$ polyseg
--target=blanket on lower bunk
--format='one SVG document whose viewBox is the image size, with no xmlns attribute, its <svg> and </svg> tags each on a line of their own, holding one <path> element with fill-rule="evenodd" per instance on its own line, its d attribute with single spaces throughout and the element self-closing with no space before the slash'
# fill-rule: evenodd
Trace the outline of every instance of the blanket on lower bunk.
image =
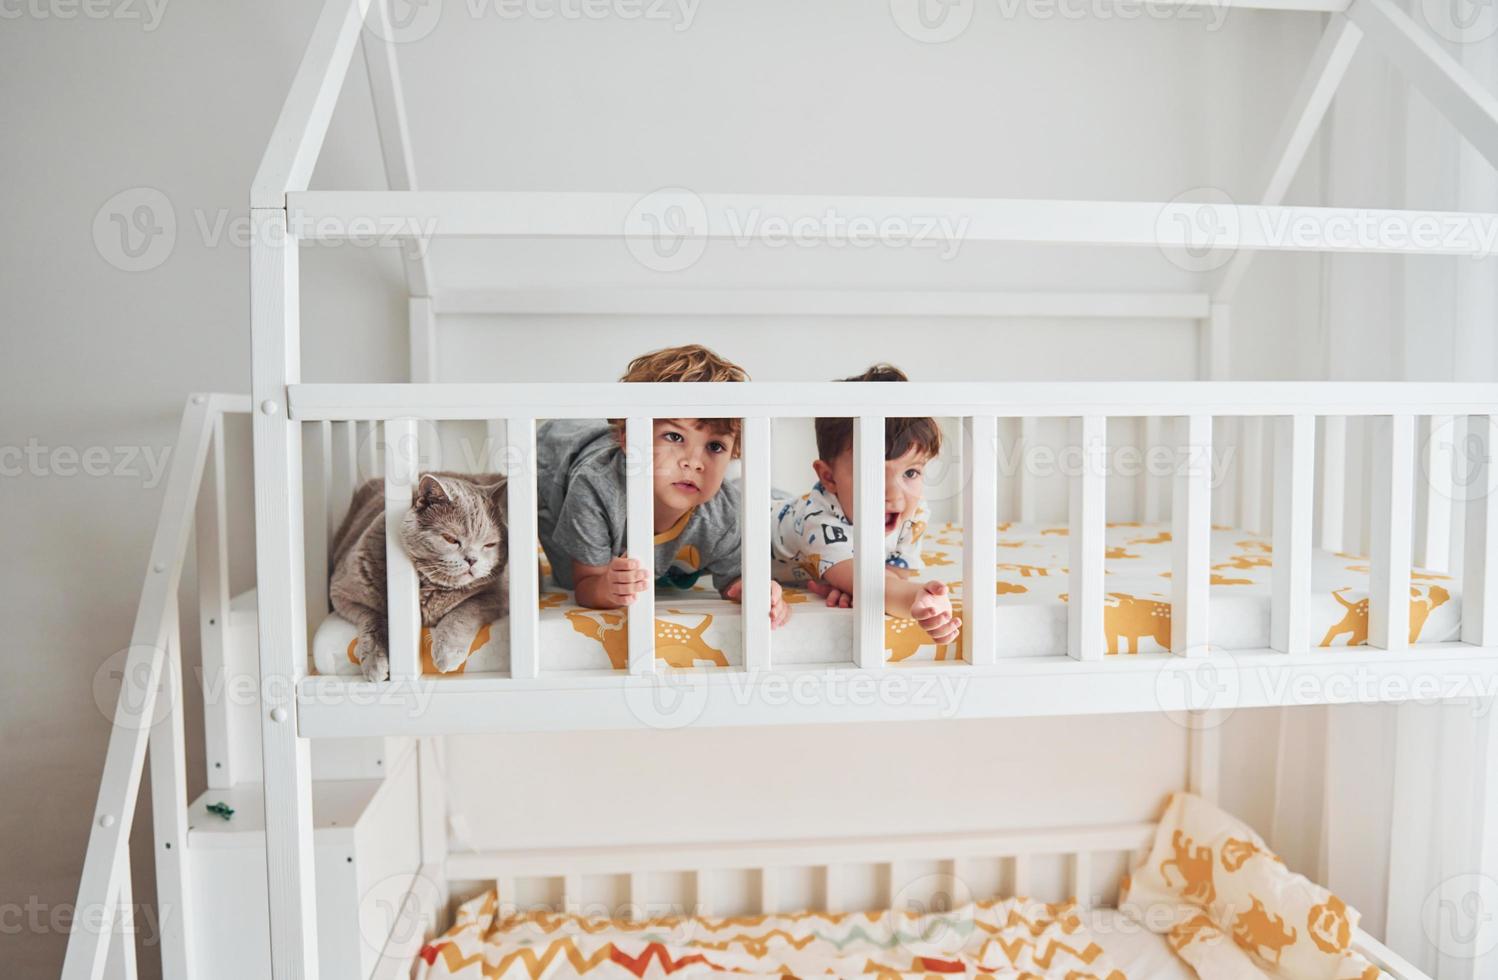
<svg viewBox="0 0 1498 980">
<path fill-rule="evenodd" d="M 422 948 L 415 963 L 417 980 L 538 980 L 542 977 L 634 978 L 716 974 L 794 977 L 875 975 L 884 978 L 952 974 L 1067 980 L 1160 980 L 1171 975 L 1205 980 L 1377 980 L 1381 972 L 1352 948 L 1360 914 L 1327 889 L 1288 869 L 1251 828 L 1199 797 L 1180 792 L 1169 799 L 1149 853 L 1121 882 L 1118 910 L 1086 909 L 1072 900 L 1051 904 L 1020 898 L 965 903 L 948 911 L 883 910 L 866 912 L 720 917 L 678 916 L 637 921 L 503 907 L 495 890 L 464 903 L 451 930 Z"/>
<path fill-rule="evenodd" d="M 1067 646 L 1068 528 L 1006 522 L 997 525 L 996 627 L 1003 657 L 1063 655 Z M 1106 528 L 1104 625 L 1110 654 L 1162 652 L 1169 648 L 1171 533 L 1167 525 L 1117 521 Z M 1268 647 L 1272 545 L 1266 537 L 1215 525 L 1211 535 L 1209 631 L 1214 647 L 1231 650 Z M 741 665 L 742 659 L 741 608 L 703 586 L 684 591 L 661 589 L 656 594 L 657 658 L 673 667 Z M 541 586 L 539 634 L 545 670 L 624 669 L 627 659 L 626 611 L 583 609 L 546 574 Z M 1312 645 L 1339 646 L 1367 643 L 1369 560 L 1361 556 L 1317 550 L 1313 556 L 1310 611 Z M 771 635 L 775 661 L 782 665 L 852 661 L 853 613 L 825 607 L 815 595 L 793 588 L 785 590 L 793 611 L 789 622 Z M 1460 636 L 1460 589 L 1450 576 L 1416 569 L 1410 592 L 1410 640 L 1429 642 L 1452 640 Z M 925 530 L 921 544 L 927 577 L 947 582 L 959 607 L 968 600 L 963 591 L 962 528 L 950 522 Z M 886 617 L 885 642 L 889 662 L 959 659 L 961 643 L 936 644 L 912 619 Z M 312 647 L 318 673 L 358 675 L 352 624 L 333 615 L 320 626 Z M 508 631 L 501 622 L 476 634 L 465 669 L 474 673 L 509 670 Z M 424 673 L 437 674 L 427 650 L 422 657 Z"/>
</svg>

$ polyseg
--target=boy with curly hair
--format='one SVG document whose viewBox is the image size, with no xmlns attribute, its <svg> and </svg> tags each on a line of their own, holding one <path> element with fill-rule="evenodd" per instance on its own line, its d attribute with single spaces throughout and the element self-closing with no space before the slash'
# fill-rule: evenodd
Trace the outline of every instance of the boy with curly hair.
<svg viewBox="0 0 1498 980">
<path fill-rule="evenodd" d="M 623 420 L 547 420 L 537 428 L 538 533 L 557 583 L 574 591 L 580 605 L 608 610 L 627 606 L 652 585 L 638 561 L 625 555 L 627 513 Z M 741 600 L 741 495 L 737 486 L 723 481 L 730 461 L 740 454 L 741 419 L 657 418 L 652 422 L 655 587 L 690 588 L 706 573 L 724 598 Z M 627 382 L 746 382 L 744 370 L 699 344 L 653 351 L 632 360 L 621 380 Z M 771 626 L 781 625 L 790 613 L 778 584 L 771 582 Z"/>
</svg>

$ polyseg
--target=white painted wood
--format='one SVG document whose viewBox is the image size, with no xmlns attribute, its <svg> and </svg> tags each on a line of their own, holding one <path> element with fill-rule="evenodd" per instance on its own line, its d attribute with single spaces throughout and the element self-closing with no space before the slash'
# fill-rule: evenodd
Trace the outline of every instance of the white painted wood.
<svg viewBox="0 0 1498 980">
<path fill-rule="evenodd" d="M 1212 418 L 1203 414 L 1176 418 L 1176 445 L 1178 454 L 1172 499 L 1171 571 L 1171 652 L 1178 655 L 1199 656 L 1208 654 L 1210 570 Z"/>
<path fill-rule="evenodd" d="M 374 0 L 367 16 L 373 20 L 376 29 L 360 31 L 360 41 L 370 88 L 387 185 L 392 190 L 418 190 L 403 91 L 398 65 L 396 35 L 390 16 L 390 0 Z M 413 298 L 430 297 L 433 278 L 424 241 L 408 241 L 403 247 L 403 258 L 408 291 Z M 413 362 L 413 380 L 436 380 L 415 375 Z"/>
<path fill-rule="evenodd" d="M 331 421 L 331 467 L 328 494 L 328 525 L 330 532 L 329 545 L 331 554 L 332 537 L 341 526 L 350 506 L 353 494 L 359 483 L 359 450 L 358 423 L 350 421 Z"/>
<path fill-rule="evenodd" d="M 359 457 L 358 464 L 364 479 L 382 477 L 385 464 L 384 453 L 387 449 L 383 444 L 383 437 L 380 425 L 375 421 L 360 424 L 359 431 Z M 355 483 L 363 483 L 362 478 Z"/>
<path fill-rule="evenodd" d="M 771 635 L 769 618 L 771 572 L 769 543 L 771 530 L 771 423 L 768 417 L 743 418 L 742 470 L 743 474 L 742 527 L 743 541 L 753 543 L 742 549 L 742 594 L 743 664 L 748 671 L 766 668 L 771 665 Z"/>
<path fill-rule="evenodd" d="M 1374 464 L 1370 512 L 1371 547 L 1369 589 L 1368 644 L 1384 649 L 1403 649 L 1409 645 L 1409 596 L 1411 561 L 1413 476 L 1413 416 L 1401 415 L 1374 417 L 1371 437 Z"/>
<path fill-rule="evenodd" d="M 563 906 L 568 913 L 575 914 L 580 911 L 582 902 L 582 895 L 581 876 L 576 874 L 563 875 Z M 631 885 L 631 904 L 635 904 L 638 900 L 638 895 L 635 891 L 633 879 Z"/>
<path fill-rule="evenodd" d="M 1227 0 L 1222 4 L 1222 8 L 1274 10 L 1309 12 L 1329 12 L 1334 13 L 1344 11 L 1348 5 L 1348 0 L 1245 0 Z M 1212 0 L 1144 0 L 1147 6 L 1159 8 L 1191 8 L 1211 5 Z"/>
<path fill-rule="evenodd" d="M 319 154 L 370 0 L 326 0 L 312 33 L 269 140 L 251 187 L 251 208 L 283 209 L 288 192 L 305 190 Z"/>
<path fill-rule="evenodd" d="M 1462 640 L 1480 646 L 1498 645 L 1498 496 L 1492 459 L 1498 448 L 1493 415 L 1475 415 L 1468 418 L 1466 436 L 1461 457 L 1463 468 L 1463 492 L 1466 499 L 1462 586 Z"/>
<path fill-rule="evenodd" d="M 203 688 L 205 692 L 225 692 L 226 640 L 230 607 L 228 561 L 227 499 L 225 478 L 223 413 L 217 412 L 211 416 L 211 440 L 197 497 L 195 531 L 200 650 Z M 230 706 L 225 702 L 213 703 L 204 700 L 204 745 L 208 788 L 215 789 L 231 786 L 237 779 L 229 733 Z"/>
<path fill-rule="evenodd" d="M 1389 0 L 1356 0 L 1347 9 L 1347 17 L 1363 30 L 1374 45 L 1429 102 L 1452 122 L 1469 143 L 1493 165 L 1498 168 L 1498 99 L 1455 58 L 1449 53 L 1442 41 Z"/>
<path fill-rule="evenodd" d="M 1237 526 L 1256 534 L 1264 532 L 1265 526 L 1263 519 L 1264 503 L 1264 418 L 1255 416 L 1241 419 L 1240 464 L 1237 471 L 1239 485 Z"/>
<path fill-rule="evenodd" d="M 1070 657 L 1080 660 L 1101 660 L 1106 648 L 1103 628 L 1106 479 L 1106 418 L 1100 415 L 1089 415 L 1069 420 L 1070 443 L 1080 448 L 1081 466 L 1070 477 L 1069 505 L 1068 650 Z"/>
<path fill-rule="evenodd" d="M 507 511 L 508 571 L 510 595 L 509 616 L 511 676 L 518 678 L 533 678 L 539 676 L 539 564 L 535 548 L 538 539 L 536 449 L 535 419 L 511 418 L 506 421 L 510 462 L 507 487 L 508 499 Z"/>
<path fill-rule="evenodd" d="M 1309 648 L 1309 610 L 1312 562 L 1312 513 L 1315 463 L 1314 452 L 1315 418 L 1310 416 L 1299 415 L 1275 418 L 1273 479 L 1274 483 L 1271 595 L 1270 645 L 1274 649 L 1289 653 L 1305 653 Z"/>
<path fill-rule="evenodd" d="M 659 316 L 672 315 L 711 316 L 901 316 L 1067 318 L 1193 320 L 1207 316 L 1209 299 L 1202 293 L 1037 292 L 1025 291 L 850 289 L 742 289 L 715 287 L 616 287 L 582 286 L 559 289 L 442 289 L 438 310 L 444 314 L 586 315 L 591 314 Z"/>
<path fill-rule="evenodd" d="M 1334 95 L 1343 79 L 1361 40 L 1362 32 L 1345 17 L 1335 16 L 1329 19 L 1278 132 L 1271 143 L 1271 166 L 1259 199 L 1265 205 L 1281 204 L 1317 132 Z M 1212 293 L 1214 302 L 1227 303 L 1232 301 L 1256 253 L 1252 251 L 1238 251 L 1224 269 Z"/>
<path fill-rule="evenodd" d="M 692 678 L 701 699 L 695 727 L 775 725 L 927 719 L 1070 716 L 1160 711 L 1159 673 L 1173 654 L 1141 654 L 1087 662 L 1066 657 L 1000 658 L 990 667 L 948 663 L 898 666 L 899 679 L 928 693 L 919 703 L 850 703 L 848 671 L 815 666 L 773 668 L 798 695 L 788 703 L 743 697 L 743 672 L 710 670 Z M 352 678 L 311 676 L 299 685 L 301 728 L 306 738 L 639 729 L 645 725 L 619 696 L 619 674 L 604 670 L 552 672 L 533 682 L 494 676 L 464 677 L 461 683 L 437 677 L 383 691 L 375 703 L 350 703 L 357 683 Z M 1434 642 L 1414 651 L 1392 651 L 1362 646 L 1338 650 L 1334 658 L 1317 648 L 1298 656 L 1268 649 L 1235 650 L 1231 658 L 1213 659 L 1213 667 L 1237 688 L 1236 707 L 1394 702 L 1462 696 L 1498 679 L 1498 648 Z"/>
<path fill-rule="evenodd" d="M 1347 418 L 1333 414 L 1322 419 L 1322 445 L 1320 454 L 1322 488 L 1320 515 L 1321 521 L 1320 548 L 1332 552 L 1345 551 L 1348 540 L 1346 521 L 1347 431 Z"/>
<path fill-rule="evenodd" d="M 1452 510 L 1454 445 L 1451 438 L 1455 419 L 1450 415 L 1420 416 L 1417 421 L 1419 429 L 1418 448 L 1420 463 L 1417 480 L 1414 552 L 1414 564 L 1423 569 L 1444 573 L 1450 569 L 1450 547 L 1452 539 Z"/>
<path fill-rule="evenodd" d="M 1040 417 L 1026 416 L 1020 419 L 1020 440 L 1017 458 L 1020 464 L 1018 478 L 1019 520 L 1026 524 L 1038 521 L 1038 481 L 1033 466 L 1028 463 L 1039 441 Z"/>
<path fill-rule="evenodd" d="M 65 980 L 99 980 L 105 967 L 111 932 L 122 890 L 122 874 L 140 783 L 166 653 L 168 613 L 176 597 L 203 464 L 211 438 L 216 407 L 207 397 L 198 402 L 190 398 L 180 425 L 130 641 L 122 669 L 122 679 L 81 876 L 75 909 L 102 910 L 95 930 L 92 922 L 70 933 L 62 975 Z"/>
<path fill-rule="evenodd" d="M 1221 711 L 1209 710 L 1191 711 L 1188 735 L 1188 767 L 1187 790 L 1209 801 L 1216 802 L 1220 794 L 1221 731 Z"/>
<path fill-rule="evenodd" d="M 775 914 L 779 909 L 776 869 L 768 866 L 760 869 L 759 878 L 759 904 L 760 914 L 765 915 Z"/>
<path fill-rule="evenodd" d="M 1236 526 L 1238 518 L 1237 506 L 1238 486 L 1237 469 L 1244 465 L 1241 453 L 1241 419 L 1237 417 L 1218 418 L 1214 426 L 1214 436 L 1218 436 L 1216 454 L 1226 465 L 1221 480 L 1214 489 L 1212 504 L 1215 523 L 1227 526 Z"/>
<path fill-rule="evenodd" d="M 1439 798 L 1438 760 L 1432 758 L 1432 749 L 1440 746 L 1441 713 L 1430 706 L 1399 705 L 1394 716 L 1391 792 L 1385 899 L 1386 940 L 1404 949 L 1423 949 L 1427 943 L 1421 921 L 1421 909 L 1431 884 L 1431 869 L 1438 863 L 1436 809 L 1430 802 Z"/>
<path fill-rule="evenodd" d="M 438 889 L 437 903 L 439 907 L 447 904 L 448 879 L 441 871 L 448 857 L 448 836 L 447 802 L 449 798 L 444 755 L 446 743 L 440 738 L 428 737 L 417 740 L 417 771 L 421 861 L 424 868 L 439 869 L 430 880 Z"/>
<path fill-rule="evenodd" d="M 646 591 L 639 593 L 628 610 L 628 668 L 631 675 L 649 674 L 655 671 L 654 580 L 653 416 L 632 415 L 626 422 L 627 552 L 645 571 L 648 584 Z M 669 411 L 657 417 L 678 417 L 679 411 Z"/>
<path fill-rule="evenodd" d="M 161 693 L 171 710 L 151 728 L 149 741 L 157 906 L 172 913 L 160 917 L 158 938 L 163 978 L 187 978 L 194 959 L 194 911 L 191 900 L 188 840 L 187 791 L 180 621 L 177 601 L 174 596 L 167 609 L 166 660 Z"/>
<path fill-rule="evenodd" d="M 1226 381 L 1231 375 L 1232 339 L 1231 305 L 1219 302 L 1211 304 L 1208 319 L 1202 324 L 1205 334 L 1202 346 L 1203 353 L 1200 376 L 1212 381 Z"/>
<path fill-rule="evenodd" d="M 1475 832 L 1473 868 L 1489 882 L 1498 881 L 1498 723 L 1493 716 L 1498 705 L 1492 697 L 1473 704 L 1486 710 L 1476 724 L 1475 756 L 1472 770 L 1475 775 L 1474 807 L 1472 817 Z M 1472 963 L 1472 978 L 1493 976 L 1498 970 L 1498 924 L 1490 915 L 1477 923 L 1479 931 L 1471 946 L 1477 954 Z"/>
<path fill-rule="evenodd" d="M 834 864 L 827 864 L 822 867 L 823 891 L 823 904 L 827 912 L 839 912 L 844 910 L 842 879 L 842 875 L 838 866 Z"/>
<path fill-rule="evenodd" d="M 1492 409 L 1492 387 L 1473 383 L 1373 382 L 909 382 L 896 385 L 874 382 L 647 383 L 583 383 L 303 384 L 290 386 L 293 415 L 298 420 L 419 418 L 429 420 L 483 420 L 512 417 L 597 418 L 601 411 L 624 409 L 643 417 L 676 417 L 689 410 L 697 417 L 806 417 L 841 412 L 850 416 L 910 414 L 957 417 L 985 414 L 1001 417 L 1074 417 L 1080 404 L 1097 416 L 1210 414 L 1216 417 L 1290 415 L 1482 414 Z"/>
<path fill-rule="evenodd" d="M 1028 853 L 1017 853 L 1012 856 L 1012 870 L 1011 887 L 1014 897 L 1029 897 L 1030 881 L 1030 865 Z"/>
<path fill-rule="evenodd" d="M 1081 908 L 1089 908 L 1092 904 L 1092 854 L 1086 851 L 1077 851 L 1070 856 L 1070 879 L 1071 893 Z"/>
<path fill-rule="evenodd" d="M 331 442 L 331 422 L 317 422 L 304 427 L 304 464 L 303 519 L 306 538 L 304 550 L 304 579 L 309 641 L 331 609 L 329 596 L 331 531 L 328 526 L 328 496 L 331 490 L 332 447 Z"/>
<path fill-rule="evenodd" d="M 502 419 L 486 419 L 485 422 L 486 432 L 482 466 L 487 472 L 499 473 L 507 471 L 508 437 L 507 422 Z"/>
<path fill-rule="evenodd" d="M 1198 246 L 1194 229 L 1224 225 L 1236 229 L 1237 249 L 1386 254 L 1484 255 L 1490 248 L 1479 229 L 1492 226 L 1498 215 L 1432 211 L 1245 205 L 1227 206 L 1220 203 L 786 195 L 702 194 L 702 238 L 743 240 L 742 214 L 778 214 L 797 227 L 820 228 L 828 211 L 882 227 L 928 229 L 928 239 L 940 229 L 960 229 L 963 242 L 1020 242 L 1184 248 Z M 651 234 L 644 222 L 628 220 L 643 195 L 637 193 L 545 192 L 492 192 L 304 191 L 287 194 L 288 216 L 300 240 L 335 240 L 368 235 L 371 222 L 386 235 L 513 238 L 556 237 L 639 238 Z M 1436 235 L 1388 230 L 1436 227 Z M 1385 230 L 1378 234 L 1359 233 L 1368 228 Z"/>
<path fill-rule="evenodd" d="M 287 236 L 285 212 L 256 209 L 252 210 L 251 291 L 252 378 L 256 550 L 263 770 L 272 980 L 310 980 L 317 976 L 319 959 L 308 743 L 298 733 L 298 705 L 293 696 L 296 683 L 309 671 L 301 551 L 305 539 L 302 526 L 301 427 L 290 417 L 287 386 L 300 381 L 300 345 L 298 248 Z"/>
<path fill-rule="evenodd" d="M 414 418 L 384 422 L 386 468 L 384 488 L 385 541 L 390 679 L 396 682 L 420 676 L 421 617 L 418 573 L 406 552 L 401 537 L 401 529 L 413 503 L 413 495 L 418 485 L 420 465 L 418 425 Z"/>
<path fill-rule="evenodd" d="M 117 916 L 119 945 L 119 980 L 137 980 L 138 972 L 136 941 L 137 928 L 133 890 L 132 871 L 128 852 L 121 855 L 120 887 Z M 163 977 L 173 976 L 163 968 Z"/>
<path fill-rule="evenodd" d="M 434 301 L 429 297 L 413 296 L 408 303 L 409 380 L 413 382 L 434 382 L 438 380 L 437 371 L 437 327 Z"/>
<path fill-rule="evenodd" d="M 1159 474 L 1152 473 L 1149 465 L 1141 466 L 1140 483 L 1140 497 L 1142 501 L 1142 520 L 1151 523 L 1161 522 L 1164 514 L 1164 496 L 1162 492 L 1162 483 Z M 1141 447 L 1146 463 L 1150 458 L 1150 453 L 1158 447 L 1164 446 L 1164 420 L 1158 416 L 1148 416 L 1143 418 L 1143 434 Z"/>
<path fill-rule="evenodd" d="M 1354 932 L 1352 947 L 1362 955 L 1392 980 L 1433 980 L 1430 977 L 1363 930 L 1359 929 Z"/>
<path fill-rule="evenodd" d="M 989 416 L 974 416 L 963 419 L 963 463 L 965 470 L 963 524 L 964 528 L 962 630 L 964 659 L 971 664 L 993 663 L 996 650 L 996 550 L 998 437 L 996 418 Z"/>
<path fill-rule="evenodd" d="M 882 668 L 886 662 L 884 589 L 885 571 L 885 536 L 883 528 L 885 470 L 885 418 L 880 415 L 862 415 L 854 421 L 854 553 L 854 646 L 856 663 L 863 669 Z"/>
</svg>

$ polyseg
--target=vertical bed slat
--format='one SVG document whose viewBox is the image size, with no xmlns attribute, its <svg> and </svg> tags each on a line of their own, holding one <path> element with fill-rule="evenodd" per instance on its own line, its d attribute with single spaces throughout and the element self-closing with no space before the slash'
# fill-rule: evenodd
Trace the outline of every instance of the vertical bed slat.
<svg viewBox="0 0 1498 980">
<path fill-rule="evenodd" d="M 638 594 L 628 609 L 628 670 L 631 675 L 649 674 L 655 670 L 654 584 L 653 431 L 653 419 L 633 416 L 626 421 L 627 552 L 645 571 L 648 589 Z"/>
<path fill-rule="evenodd" d="M 838 865 L 827 865 L 822 868 L 823 876 L 823 906 L 826 912 L 836 913 L 842 910 L 842 885 Z"/>
<path fill-rule="evenodd" d="M 1494 492 L 1495 483 L 1491 455 L 1497 450 L 1493 416 L 1475 415 L 1468 418 L 1462 458 L 1465 468 L 1463 482 L 1466 505 L 1463 556 L 1461 632 L 1463 642 L 1480 646 L 1498 646 L 1498 493 Z"/>
<path fill-rule="evenodd" d="M 174 598 L 168 603 L 165 659 L 161 696 L 172 709 L 166 717 L 152 726 L 149 742 L 157 901 L 159 907 L 174 912 L 162 918 L 159 938 L 163 977 L 187 978 L 194 962 L 192 954 L 192 915 L 189 857 L 187 850 L 187 783 L 184 728 L 181 633 L 178 601 Z M 124 937 L 133 950 L 133 933 Z"/>
<path fill-rule="evenodd" d="M 380 423 L 376 421 L 360 423 L 361 435 L 359 443 L 359 465 L 364 478 L 374 478 L 382 475 L 382 464 L 380 438 Z M 356 486 L 364 481 L 356 478 Z"/>
<path fill-rule="evenodd" d="M 1271 585 L 1272 594 L 1270 644 L 1273 649 L 1287 653 L 1305 653 L 1309 644 L 1309 607 L 1312 561 L 1312 516 L 1315 456 L 1314 449 L 1315 421 L 1314 416 L 1296 415 L 1275 418 L 1273 479 L 1274 483 Z"/>
<path fill-rule="evenodd" d="M 1073 897 L 1080 907 L 1085 908 L 1091 906 L 1092 870 L 1092 856 L 1090 852 L 1078 851 L 1071 855 L 1070 869 L 1071 873 L 1071 891 Z"/>
<path fill-rule="evenodd" d="M 770 495 L 771 425 L 768 417 L 743 418 L 742 468 L 743 472 L 742 521 L 744 547 L 742 551 L 742 592 L 743 664 L 746 670 L 767 669 L 771 664 L 769 611 L 770 607 Z"/>
<path fill-rule="evenodd" d="M 1263 509 L 1264 471 L 1263 462 L 1263 417 L 1251 416 L 1241 419 L 1242 433 L 1241 459 L 1238 471 L 1239 488 L 1238 501 L 1239 512 L 1237 525 L 1252 533 L 1259 534 L 1264 532 Z"/>
<path fill-rule="evenodd" d="M 1081 447 L 1081 467 L 1070 479 L 1068 642 L 1068 655 L 1079 660 L 1101 660 L 1105 650 L 1103 627 L 1106 475 L 1106 418 L 1102 416 L 1085 416 L 1070 420 L 1069 428 L 1072 443 Z"/>
<path fill-rule="evenodd" d="M 1409 642 L 1409 596 L 1411 561 L 1411 534 L 1413 478 L 1413 417 L 1408 415 L 1373 416 L 1372 439 L 1374 466 L 1370 508 L 1371 547 L 1368 645 L 1385 649 L 1405 649 Z"/>
<path fill-rule="evenodd" d="M 774 868 L 764 867 L 759 870 L 759 905 L 761 915 L 773 915 L 778 911 L 777 888 L 777 881 Z"/>
<path fill-rule="evenodd" d="M 204 691 L 225 691 L 226 649 L 225 641 L 230 606 L 227 547 L 227 509 L 223 439 L 224 433 L 222 413 L 215 415 L 209 449 L 196 505 L 195 534 L 201 661 Z M 227 705 L 208 706 L 204 713 L 207 784 L 210 789 L 227 789 L 237 782 L 229 738 Z"/>
<path fill-rule="evenodd" d="M 1203 655 L 1208 653 L 1210 568 L 1212 417 L 1204 415 L 1183 416 L 1176 420 L 1176 445 L 1183 456 L 1177 460 L 1172 500 L 1171 652 L 1178 655 Z"/>
<path fill-rule="evenodd" d="M 1220 780 L 1220 734 L 1221 714 L 1213 710 L 1191 711 L 1188 738 L 1188 763 L 1187 790 L 1213 803 L 1218 799 Z"/>
<path fill-rule="evenodd" d="M 118 911 L 114 918 L 114 929 L 120 946 L 119 972 L 116 980 L 138 980 L 138 966 L 135 936 L 137 926 L 133 896 L 133 875 L 128 849 L 122 852 L 118 860 L 121 867 L 119 874 Z M 187 976 L 184 971 L 180 976 Z M 165 975 L 172 976 L 164 970 Z"/>
<path fill-rule="evenodd" d="M 854 464 L 855 484 L 854 523 L 854 572 L 855 654 L 857 665 L 863 669 L 877 669 L 885 664 L 884 615 L 885 537 L 883 529 L 884 495 L 885 418 L 865 416 L 854 420 Z"/>
<path fill-rule="evenodd" d="M 1140 470 L 1142 509 L 1143 520 L 1148 523 L 1157 523 L 1161 521 L 1164 510 L 1161 483 L 1148 464 L 1151 451 L 1162 444 L 1162 418 L 1158 416 L 1148 416 L 1143 419 L 1143 435 L 1141 449 L 1145 463 Z"/>
<path fill-rule="evenodd" d="M 1321 525 L 1320 548 L 1337 553 L 1346 549 L 1345 504 L 1347 461 L 1347 420 L 1345 416 L 1329 416 L 1322 419 L 1323 443 L 1320 455 L 1322 470 Z"/>
<path fill-rule="evenodd" d="M 1424 492 L 1417 495 L 1416 534 L 1414 563 L 1430 571 L 1447 572 L 1452 566 L 1450 560 L 1452 509 L 1452 456 L 1454 448 L 1452 440 L 1454 418 L 1449 415 L 1435 415 L 1420 418 L 1420 455 Z"/>
<path fill-rule="evenodd" d="M 576 874 L 563 875 L 563 907 L 565 912 L 569 914 L 575 914 L 579 912 L 582 899 L 581 876 Z M 631 888 L 630 905 L 635 905 L 638 900 L 634 890 L 633 876 L 631 876 Z"/>
<path fill-rule="evenodd" d="M 1241 418 L 1236 415 L 1217 419 L 1216 427 L 1221 437 L 1219 441 L 1224 457 L 1232 461 L 1230 469 L 1213 496 L 1214 521 L 1220 524 L 1238 526 L 1238 472 L 1245 464 L 1241 450 Z"/>
<path fill-rule="evenodd" d="M 963 638 L 963 657 L 971 664 L 991 664 L 995 661 L 997 473 L 997 423 L 991 415 L 963 419 L 964 447 L 963 457 L 966 474 L 964 501 Z"/>
<path fill-rule="evenodd" d="M 535 678 L 539 673 L 538 621 L 539 617 L 539 570 L 536 552 L 537 522 L 536 421 L 528 418 L 513 418 L 506 421 L 509 450 L 507 534 L 508 540 L 508 568 L 510 592 L 509 616 L 511 676 L 515 678 Z"/>
<path fill-rule="evenodd" d="M 485 439 L 482 456 L 482 465 L 487 472 L 494 473 L 505 472 L 508 446 L 511 444 L 509 423 L 505 420 L 486 420 Z"/>
<path fill-rule="evenodd" d="M 1029 870 L 1029 854 L 1019 853 L 1012 856 L 1012 887 L 1013 897 L 1020 898 L 1027 898 L 1030 885 Z"/>
<path fill-rule="evenodd" d="M 384 422 L 386 448 L 385 503 L 388 634 L 391 681 L 414 678 L 420 674 L 419 652 L 421 623 L 418 575 L 401 542 L 400 527 L 411 507 L 419 476 L 418 428 L 415 419 L 397 419 Z"/>
<path fill-rule="evenodd" d="M 1038 498 L 1036 478 L 1033 466 L 1024 465 L 1024 461 L 1030 457 L 1038 443 L 1040 419 L 1035 417 L 1025 417 L 1020 420 L 1020 441 L 1018 458 L 1021 462 L 1019 474 L 1019 520 L 1024 523 L 1032 523 L 1038 521 Z"/>
<path fill-rule="evenodd" d="M 304 558 L 305 596 L 309 636 L 314 635 L 329 611 L 329 545 L 331 534 L 328 524 L 332 461 L 331 422 L 315 422 L 308 427 L 308 438 L 304 436 L 304 532 L 306 541 Z"/>
<path fill-rule="evenodd" d="M 354 491 L 359 486 L 358 439 L 357 423 L 349 421 L 336 421 L 331 423 L 331 454 L 328 507 L 328 525 L 330 532 L 330 541 L 340 527 L 348 511 Z"/>
</svg>

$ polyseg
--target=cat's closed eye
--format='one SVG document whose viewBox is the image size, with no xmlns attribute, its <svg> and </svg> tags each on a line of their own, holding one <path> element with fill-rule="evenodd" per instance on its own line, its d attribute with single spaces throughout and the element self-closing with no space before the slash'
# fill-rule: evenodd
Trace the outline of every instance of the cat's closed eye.
<svg viewBox="0 0 1498 980">
<path fill-rule="evenodd" d="M 444 533 L 442 536 L 448 543 L 453 544 L 459 544 L 459 539 L 451 535 Z"/>
<path fill-rule="evenodd" d="M 497 548 L 499 543 L 497 540 L 486 543 L 484 547 L 487 548 Z"/>
</svg>

